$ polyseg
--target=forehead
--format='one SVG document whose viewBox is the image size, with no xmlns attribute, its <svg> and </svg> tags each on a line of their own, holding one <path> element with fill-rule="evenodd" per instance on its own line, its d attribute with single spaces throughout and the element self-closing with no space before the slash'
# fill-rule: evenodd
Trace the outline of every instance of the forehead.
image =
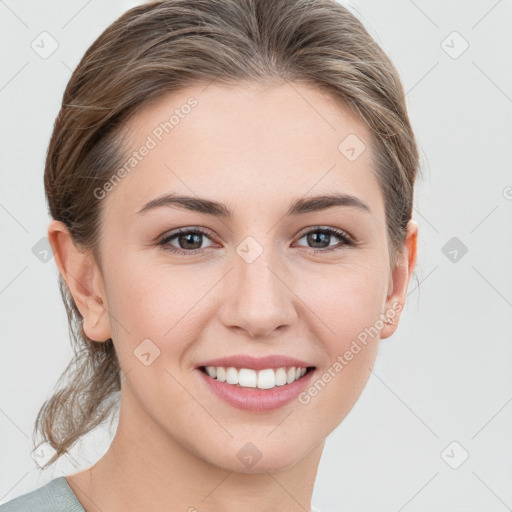
<svg viewBox="0 0 512 512">
<path fill-rule="evenodd" d="M 238 84 L 234 86 L 214 85 L 189 87 L 162 97 L 139 111 L 128 123 L 129 140 L 122 179 L 107 198 L 112 208 L 131 206 L 134 213 L 146 202 L 163 193 L 174 192 L 214 199 L 233 206 L 246 206 L 246 201 L 265 207 L 276 201 L 335 191 L 356 195 L 373 204 L 382 203 L 379 188 L 372 169 L 373 161 L 370 133 L 365 123 L 354 114 L 350 108 L 327 93 L 308 85 L 286 82 L 276 85 Z"/>
</svg>

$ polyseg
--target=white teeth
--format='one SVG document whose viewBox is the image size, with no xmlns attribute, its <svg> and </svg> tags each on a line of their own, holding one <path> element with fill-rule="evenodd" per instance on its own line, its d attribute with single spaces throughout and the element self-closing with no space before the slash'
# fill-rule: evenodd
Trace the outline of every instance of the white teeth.
<svg viewBox="0 0 512 512">
<path fill-rule="evenodd" d="M 241 387 L 249 387 L 253 388 L 257 387 L 257 371 L 250 369 L 243 368 L 239 370 L 239 382 L 238 382 Z"/>
<path fill-rule="evenodd" d="M 232 384 L 234 385 L 239 383 L 239 376 L 238 372 L 236 368 L 230 367 L 226 369 L 226 381 L 228 384 Z"/>
<path fill-rule="evenodd" d="M 266 369 L 258 371 L 257 387 L 261 389 L 270 389 L 276 387 L 276 378 L 275 373 L 273 369 Z"/>
<path fill-rule="evenodd" d="M 283 368 L 278 368 L 275 373 L 275 382 L 276 386 L 281 386 L 286 384 L 287 380 L 286 375 L 287 377 L 286 370 Z"/>
<path fill-rule="evenodd" d="M 216 378 L 221 382 L 225 382 L 226 380 L 226 370 L 222 367 L 217 367 L 216 370 L 217 375 Z"/>
<path fill-rule="evenodd" d="M 206 370 L 209 376 L 216 379 L 217 375 L 216 367 L 206 367 Z"/>
<path fill-rule="evenodd" d="M 283 367 L 275 369 L 271 369 L 256 370 L 244 368 L 238 369 L 234 367 L 217 367 L 207 366 L 205 371 L 210 377 L 215 378 L 219 381 L 238 386 L 243 387 L 265 389 L 271 389 L 277 386 L 281 386 L 292 383 L 302 377 L 307 371 L 306 367 L 300 368 L 291 367 L 287 368 Z"/>
</svg>

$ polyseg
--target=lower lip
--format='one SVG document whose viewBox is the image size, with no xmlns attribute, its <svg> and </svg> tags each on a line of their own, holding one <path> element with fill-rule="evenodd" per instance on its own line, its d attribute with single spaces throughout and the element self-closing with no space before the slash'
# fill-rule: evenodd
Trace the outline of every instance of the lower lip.
<svg viewBox="0 0 512 512">
<path fill-rule="evenodd" d="M 309 382 L 315 370 L 308 371 L 304 376 L 290 384 L 279 386 L 269 389 L 249 388 L 232 385 L 225 382 L 221 382 L 216 379 L 212 378 L 199 369 L 197 369 L 210 389 L 226 402 L 230 405 L 236 408 L 256 412 L 264 412 L 273 410 L 283 406 L 294 400 L 302 392 Z"/>
</svg>

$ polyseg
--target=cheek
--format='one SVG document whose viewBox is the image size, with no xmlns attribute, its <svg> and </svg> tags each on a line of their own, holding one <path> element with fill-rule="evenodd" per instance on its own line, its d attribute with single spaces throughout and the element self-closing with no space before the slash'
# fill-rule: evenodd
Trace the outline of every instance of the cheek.
<svg viewBox="0 0 512 512">
<path fill-rule="evenodd" d="M 201 290 L 211 281 L 210 288 L 214 282 L 210 277 L 201 278 L 197 271 L 193 271 L 193 265 L 180 268 L 169 266 L 134 258 L 131 262 L 127 259 L 115 267 L 111 267 L 111 277 L 108 290 L 110 311 L 117 316 L 119 320 L 134 337 L 150 337 L 163 338 L 179 326 L 181 319 L 193 314 L 194 306 L 205 292 Z"/>
<path fill-rule="evenodd" d="M 212 311 L 209 292 L 218 280 L 218 276 L 210 270 L 199 272 L 196 265 L 184 265 L 178 268 L 153 262 L 133 261 L 127 259 L 118 265 L 111 267 L 108 282 L 107 297 L 111 318 L 112 331 L 117 354 L 123 371 L 131 375 L 130 379 L 143 389 L 147 386 L 154 388 L 160 380 L 167 383 L 171 379 L 164 369 L 173 373 L 186 363 L 186 359 L 195 341 L 200 338 L 205 326 L 205 320 Z M 143 364 L 151 360 L 149 369 Z M 171 388 L 166 387 L 165 393 L 169 393 Z M 151 368 L 156 371 L 147 371 Z"/>
<path fill-rule="evenodd" d="M 321 369 L 305 390 L 299 397 L 299 402 L 307 415 L 316 418 L 316 423 L 326 435 L 339 425 L 350 412 L 359 398 L 370 376 L 377 352 L 378 346 L 378 339 L 366 344 L 358 343 L 350 344 L 326 367 Z"/>
<path fill-rule="evenodd" d="M 225 303 L 220 280 L 226 269 L 222 267 L 189 264 L 174 268 L 170 265 L 127 260 L 110 269 L 108 294 L 112 297 L 112 314 L 127 329 L 116 327 L 116 349 L 129 384 L 128 397 L 135 398 L 132 407 L 150 415 L 163 431 L 170 432 L 192 451 L 197 450 L 200 455 L 210 454 L 215 462 L 237 450 L 226 449 L 231 439 L 216 438 L 221 448 L 209 442 L 219 426 L 192 397 L 201 397 L 202 388 L 194 388 L 194 381 L 187 381 L 184 361 L 194 344 L 216 320 L 216 311 Z M 268 446 L 268 453 L 275 453 L 276 466 L 282 463 L 283 454 L 289 453 L 290 460 L 333 430 L 349 412 L 360 395 L 368 379 L 378 347 L 378 337 L 367 337 L 366 344 L 360 340 L 366 329 L 374 325 L 380 314 L 388 277 L 381 263 L 359 261 L 354 263 L 345 263 L 304 268 L 289 267 L 283 279 L 294 293 L 283 288 L 283 292 L 293 302 L 298 314 L 298 332 L 311 334 L 323 354 L 321 367 L 303 395 L 303 399 L 294 404 L 296 413 L 267 439 L 268 428 L 261 438 L 262 446 Z M 134 349 L 146 338 L 152 339 L 162 352 L 150 366 L 145 366 L 134 357 Z M 243 438 L 261 435 L 261 427 L 237 420 L 236 415 L 232 428 Z M 192 394 L 183 392 L 182 382 Z M 173 416 L 166 413 L 172 406 Z"/>
<path fill-rule="evenodd" d="M 322 409 L 327 403 L 331 412 L 336 411 L 336 421 L 340 421 L 346 415 L 358 398 L 368 379 L 377 354 L 380 330 L 383 326 L 383 306 L 387 289 L 387 276 L 384 266 L 372 263 L 364 266 L 338 267 L 329 278 L 317 281 L 322 287 L 308 287 L 308 292 L 305 287 L 302 295 L 307 296 L 305 300 L 315 316 L 322 320 L 315 323 L 319 326 L 316 334 L 327 354 L 325 365 L 318 370 L 318 375 L 312 382 L 301 403 Z"/>
<path fill-rule="evenodd" d="M 111 267 L 108 281 L 107 298 L 111 315 L 111 323 L 114 342 L 121 367 L 125 374 L 130 385 L 129 395 L 137 396 L 138 403 L 150 408 L 156 417 L 161 399 L 179 409 L 189 407 L 190 399 L 177 382 L 182 380 L 177 370 L 188 349 L 201 331 L 202 325 L 198 318 L 201 313 L 200 299 L 207 291 L 202 289 L 208 284 L 194 286 L 192 265 L 186 271 L 143 261 L 130 261 L 126 259 L 121 263 Z"/>
<path fill-rule="evenodd" d="M 381 318 L 386 297 L 388 277 L 383 265 L 375 262 L 371 262 L 366 264 L 333 266 L 328 275 L 324 275 L 316 279 L 316 283 L 307 281 L 299 293 L 314 314 L 321 320 L 323 334 L 322 338 L 332 357 L 336 356 L 349 345 L 352 339 L 356 339 L 362 332 L 373 327 Z"/>
<path fill-rule="evenodd" d="M 118 324 L 116 331 L 123 339 L 130 338 L 129 343 L 132 349 L 146 338 L 153 339 L 162 350 L 178 353 L 189 343 L 199 336 L 209 318 L 215 316 L 215 309 L 222 303 L 220 278 L 224 273 L 224 269 L 202 264 L 184 264 L 178 267 L 155 261 L 145 262 L 140 256 L 126 257 L 108 269 L 108 306 L 113 318 L 113 325 Z M 381 261 L 367 260 L 297 269 L 290 268 L 286 277 L 287 284 L 293 292 L 290 297 L 303 320 L 305 329 L 314 329 L 317 337 L 332 361 L 349 348 L 351 342 L 376 323 L 382 310 L 387 288 L 387 275 Z M 217 292 L 214 298 L 210 293 L 216 286 Z"/>
</svg>

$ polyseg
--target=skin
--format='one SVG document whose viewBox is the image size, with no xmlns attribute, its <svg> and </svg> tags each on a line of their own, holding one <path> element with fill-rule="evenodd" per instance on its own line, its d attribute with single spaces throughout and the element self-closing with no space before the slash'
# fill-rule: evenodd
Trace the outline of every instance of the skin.
<svg viewBox="0 0 512 512">
<path fill-rule="evenodd" d="M 349 108 L 309 85 L 285 84 L 193 87 L 166 97 L 139 111 L 130 121 L 132 151 L 142 146 L 153 129 L 193 95 L 199 103 L 102 201 L 101 265 L 75 247 L 64 224 L 52 220 L 47 231 L 57 263 L 83 316 L 86 335 L 96 341 L 113 339 L 123 372 L 119 428 L 108 451 L 93 467 L 68 477 L 68 482 L 87 511 L 181 510 L 218 511 L 309 511 L 314 482 L 326 438 L 351 410 L 367 382 L 377 354 L 379 340 L 394 334 L 401 314 L 397 311 L 392 325 L 384 324 L 378 334 L 306 405 L 296 401 L 266 414 L 233 409 L 210 391 L 195 368 L 203 360 L 242 353 L 257 356 L 283 354 L 301 358 L 316 366 L 317 380 L 349 349 L 354 339 L 396 304 L 403 306 L 416 260 L 417 224 L 410 220 L 405 242 L 394 270 L 390 265 L 383 196 L 372 169 L 370 132 Z M 175 207 L 161 207 L 139 215 L 135 213 L 148 201 L 169 192 L 220 201 L 235 212 L 233 219 L 223 219 Z M 292 200 L 336 192 L 352 194 L 368 205 L 370 213 L 353 206 L 341 206 L 291 217 L 285 215 Z M 189 255 L 173 254 L 157 244 L 161 237 L 181 227 L 200 227 L 210 234 L 197 240 L 175 238 L 166 245 L 189 251 Z M 335 234 L 318 243 L 304 235 L 322 226 L 342 229 L 358 240 L 357 246 L 346 246 Z M 367 147 L 357 159 L 350 162 L 337 146 L 350 134 L 355 134 Z M 147 338 L 160 349 L 160 355 L 147 367 L 134 355 L 135 348 Z M 235 251 L 248 235 L 255 239 L 263 252 L 250 264 Z M 236 454 L 250 441 L 263 456 L 252 468 L 242 464 Z M 203 253 L 190 255 L 195 247 L 204 248 Z"/>
</svg>

